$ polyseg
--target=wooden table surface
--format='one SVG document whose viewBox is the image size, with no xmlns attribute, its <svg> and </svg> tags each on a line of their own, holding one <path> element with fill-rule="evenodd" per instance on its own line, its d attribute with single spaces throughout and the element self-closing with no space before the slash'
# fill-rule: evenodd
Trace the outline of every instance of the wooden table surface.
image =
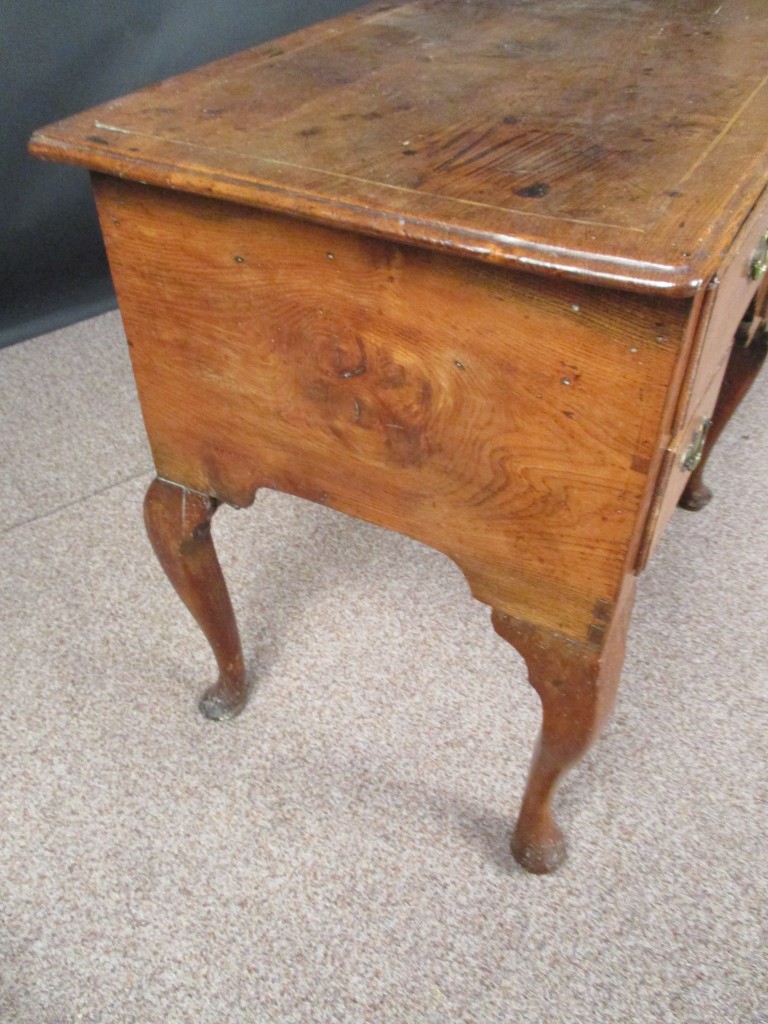
<svg viewBox="0 0 768 1024">
<path fill-rule="evenodd" d="M 768 2 L 758 0 L 417 0 L 381 3 L 180 76 L 35 133 L 33 153 L 90 168 L 157 474 L 145 504 L 149 534 L 168 576 L 210 640 L 221 674 L 201 703 L 209 718 L 231 717 L 243 707 L 248 689 L 239 637 L 209 530 L 218 503 L 248 506 L 261 486 L 284 490 L 407 534 L 442 551 L 460 566 L 475 597 L 491 606 L 494 627 L 522 653 L 543 706 L 542 731 L 512 842 L 515 857 L 530 871 L 549 872 L 564 859 L 564 841 L 550 811 L 557 782 L 600 732 L 618 684 L 636 580 L 677 501 L 698 509 L 710 497 L 701 477 L 711 446 L 763 362 L 768 294 Z"/>
<path fill-rule="evenodd" d="M 768 4 L 761 0 L 439 0 L 387 1 L 201 68 L 37 133 L 33 147 L 38 154 L 152 183 L 208 194 L 438 248 L 467 251 L 472 257 L 605 281 L 623 287 L 692 294 L 714 273 L 735 232 L 766 184 L 768 144 Z"/>
</svg>

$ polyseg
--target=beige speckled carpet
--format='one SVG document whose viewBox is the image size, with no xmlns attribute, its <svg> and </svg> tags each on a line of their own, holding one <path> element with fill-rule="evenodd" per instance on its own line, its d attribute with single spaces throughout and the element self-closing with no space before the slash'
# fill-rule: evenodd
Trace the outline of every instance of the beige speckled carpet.
<svg viewBox="0 0 768 1024">
<path fill-rule="evenodd" d="M 221 510 L 214 528 L 257 686 L 245 714 L 229 725 L 208 724 L 196 712 L 196 697 L 214 672 L 206 644 L 160 571 L 143 533 L 141 502 L 151 471 L 117 313 L 0 352 L 0 420 L 3 493 L 0 545 L 0 665 L 4 695 L 0 734 L 0 1020 L 4 1024 L 476 1024 L 718 1024 L 767 1022 L 766 681 L 768 677 L 768 375 L 758 382 L 711 462 L 714 503 L 698 516 L 679 511 L 640 586 L 618 707 L 601 741 L 563 784 L 557 808 L 570 840 L 570 860 L 555 877 L 528 877 L 509 859 L 506 846 L 538 723 L 537 702 L 519 657 L 490 629 L 488 611 L 473 601 L 458 570 L 445 558 L 409 540 L 290 497 L 263 492 L 249 511 Z"/>
</svg>

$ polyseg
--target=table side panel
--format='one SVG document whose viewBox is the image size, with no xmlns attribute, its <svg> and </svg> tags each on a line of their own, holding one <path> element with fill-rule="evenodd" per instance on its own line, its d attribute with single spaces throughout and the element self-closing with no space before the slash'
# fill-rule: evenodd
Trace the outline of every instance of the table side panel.
<svg viewBox="0 0 768 1024">
<path fill-rule="evenodd" d="M 152 449 L 160 476 L 243 507 L 260 487 L 271 487 L 317 501 L 415 538 L 451 556 L 464 571 L 476 597 L 505 611 L 587 642 L 607 618 L 639 535 L 690 304 L 537 277 L 198 197 L 97 177 L 94 184 Z"/>
</svg>

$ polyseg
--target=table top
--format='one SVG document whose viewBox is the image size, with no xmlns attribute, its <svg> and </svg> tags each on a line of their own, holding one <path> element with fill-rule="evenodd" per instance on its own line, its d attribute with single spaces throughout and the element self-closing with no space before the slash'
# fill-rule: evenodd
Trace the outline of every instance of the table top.
<svg viewBox="0 0 768 1024">
<path fill-rule="evenodd" d="M 36 132 L 30 148 L 37 155 L 140 181 L 215 196 L 394 239 L 640 291 L 692 295 L 712 274 L 768 180 L 768 2 L 762 0 L 531 0 L 387 0 L 192 71 Z"/>
</svg>

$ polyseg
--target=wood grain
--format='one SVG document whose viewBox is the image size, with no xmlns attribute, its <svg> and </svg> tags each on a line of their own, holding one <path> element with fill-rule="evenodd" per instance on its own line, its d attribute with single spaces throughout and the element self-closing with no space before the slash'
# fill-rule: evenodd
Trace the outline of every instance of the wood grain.
<svg viewBox="0 0 768 1024">
<path fill-rule="evenodd" d="M 94 184 L 157 469 L 161 476 L 236 505 L 247 505 L 263 485 L 303 496 L 417 538 L 456 559 L 478 598 L 499 609 L 588 642 L 596 599 L 612 604 L 626 572 L 641 504 L 653 488 L 652 467 L 667 438 L 660 437 L 691 304 L 551 282 L 207 200 L 104 178 Z"/>
<path fill-rule="evenodd" d="M 766 290 L 750 273 L 751 253 L 768 228 L 768 83 L 764 58 L 768 11 L 765 0 L 678 0 L 391 0 L 179 77 L 37 133 L 33 153 L 89 167 L 159 479 L 146 497 L 149 531 L 166 571 L 211 641 L 222 675 L 203 710 L 220 717 L 243 706 L 245 680 L 236 627 L 209 533 L 210 516 L 219 502 L 248 506 L 259 487 L 276 488 L 404 533 L 452 557 L 477 598 L 492 607 L 494 627 L 522 653 L 542 703 L 543 724 L 513 841 L 513 853 L 528 871 L 550 871 L 563 859 L 564 843 L 550 810 L 557 783 L 599 732 L 617 689 L 635 581 L 690 475 L 681 458 L 700 422 L 714 413 L 720 428 L 758 367 Z M 753 349 L 724 376 L 733 334 L 751 301 Z"/>
<path fill-rule="evenodd" d="M 172 585 L 206 636 L 216 657 L 219 673 L 218 681 L 204 693 L 199 706 L 205 717 L 216 720 L 232 719 L 241 711 L 247 698 L 247 683 L 240 639 L 229 595 L 216 554 L 210 529 L 211 519 L 218 505 L 216 501 L 164 480 L 156 479 L 149 485 L 144 504 L 145 522 L 149 538 L 157 556 Z"/>
<path fill-rule="evenodd" d="M 688 484 L 690 473 L 684 466 L 685 455 L 702 423 L 713 414 L 722 386 L 729 392 L 734 388 L 723 383 L 741 319 L 757 294 L 759 285 L 750 275 L 751 260 L 760 240 L 768 229 L 768 194 L 759 201 L 736 237 L 716 276 L 703 297 L 703 306 L 690 358 L 687 362 L 668 447 L 661 469 L 655 497 L 646 525 L 636 569 L 642 572 Z M 727 420 L 747 389 L 747 385 L 734 400 L 723 399 L 730 410 Z M 719 426 L 712 435 L 712 444 L 721 431 Z M 723 422 L 722 408 L 715 421 Z"/>
<path fill-rule="evenodd" d="M 628 575 L 615 608 L 607 611 L 603 641 L 599 651 L 590 650 L 561 636 L 495 612 L 492 617 L 494 627 L 501 636 L 515 647 L 525 658 L 531 684 L 539 696 L 542 706 L 542 728 L 536 746 L 520 811 L 511 841 L 511 849 L 515 858 L 526 870 L 539 874 L 548 873 L 560 866 L 566 855 L 565 839 L 553 816 L 552 802 L 562 777 L 584 754 L 598 735 L 613 707 L 623 664 L 627 631 L 635 593 L 635 576 Z"/>
<path fill-rule="evenodd" d="M 474 0 L 403 0 L 370 5 L 355 13 L 189 73 L 38 132 L 31 143 L 35 154 L 158 185 L 202 193 L 438 249 L 451 248 L 490 262 L 512 262 L 539 272 L 597 279 L 619 288 L 693 295 L 711 276 L 768 179 L 768 78 L 764 55 L 768 18 L 766 0 L 731 0 L 723 4 L 660 0 Z"/>
</svg>

